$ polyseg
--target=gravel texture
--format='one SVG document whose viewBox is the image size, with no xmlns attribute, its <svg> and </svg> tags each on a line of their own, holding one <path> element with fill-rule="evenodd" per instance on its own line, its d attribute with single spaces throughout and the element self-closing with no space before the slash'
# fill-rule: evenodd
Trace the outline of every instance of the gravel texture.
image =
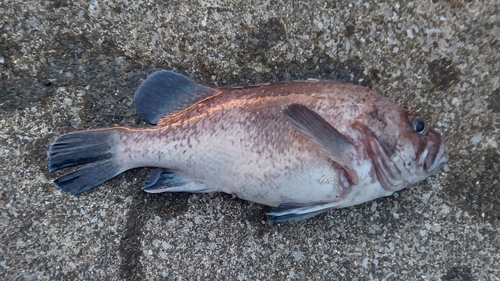
<svg viewBox="0 0 500 281">
<path fill-rule="evenodd" d="M 1 0 L 0 9 L 0 280 L 406 280 L 500 280 L 500 41 L 500 2 L 496 0 L 472 1 L 423 0 L 413 1 L 252 1 L 206 0 L 190 1 L 69 0 L 35 1 Z M 138 169 L 127 172 L 83 195 L 69 196 L 55 189 L 51 181 L 62 173 L 48 174 L 46 149 L 56 136 L 66 132 L 116 125 L 145 126 L 133 107 L 132 98 L 135 89 L 149 73 L 161 68 L 175 70 L 211 86 L 243 85 L 282 80 L 316 78 L 341 80 L 368 86 L 406 107 L 421 111 L 446 138 L 451 159 L 447 166 L 429 179 L 391 196 L 351 208 L 333 211 L 299 223 L 270 224 L 265 220 L 268 207 L 234 199 L 227 195 L 147 194 L 140 189 L 151 169 Z"/>
</svg>

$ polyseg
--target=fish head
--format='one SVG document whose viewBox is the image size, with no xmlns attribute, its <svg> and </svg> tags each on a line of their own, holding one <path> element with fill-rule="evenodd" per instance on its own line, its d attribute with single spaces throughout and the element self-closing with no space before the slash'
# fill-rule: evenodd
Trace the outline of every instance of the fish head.
<svg viewBox="0 0 500 281">
<path fill-rule="evenodd" d="M 420 179 L 416 179 L 418 181 L 426 178 L 434 173 L 448 162 L 449 156 L 446 152 L 446 143 L 442 135 L 438 132 L 425 120 L 423 116 L 417 113 L 410 113 L 408 116 L 408 120 L 411 125 L 411 130 L 406 131 L 406 137 L 412 144 L 415 149 L 416 157 L 411 156 L 411 160 L 406 159 L 408 162 L 413 161 L 417 162 L 416 169 L 411 170 L 411 166 L 407 165 L 406 166 L 410 171 L 414 171 L 416 174 L 420 175 Z M 410 158 L 407 155 L 406 158 Z"/>
<path fill-rule="evenodd" d="M 365 123 L 372 133 L 372 139 L 367 141 L 368 145 L 372 147 L 368 151 L 373 161 L 377 176 L 385 190 L 395 191 L 403 189 L 407 186 L 428 178 L 448 162 L 449 156 L 446 152 L 446 143 L 442 135 L 431 126 L 420 113 L 412 112 L 398 107 L 391 110 L 384 110 L 384 113 L 378 113 L 381 111 L 375 110 L 365 115 Z"/>
</svg>

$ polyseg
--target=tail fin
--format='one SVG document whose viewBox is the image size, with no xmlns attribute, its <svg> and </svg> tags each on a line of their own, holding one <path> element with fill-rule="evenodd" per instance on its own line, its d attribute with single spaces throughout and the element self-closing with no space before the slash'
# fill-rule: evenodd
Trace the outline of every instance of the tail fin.
<svg viewBox="0 0 500 281">
<path fill-rule="evenodd" d="M 124 171 L 124 168 L 113 162 L 115 142 L 113 137 L 117 129 L 105 129 L 101 130 L 86 131 L 69 133 L 58 137 L 50 147 L 49 152 L 49 172 L 64 168 L 84 164 L 88 164 L 78 169 L 55 180 L 54 183 L 57 188 L 71 194 L 77 194 L 87 191 L 100 184 L 114 177 Z"/>
</svg>

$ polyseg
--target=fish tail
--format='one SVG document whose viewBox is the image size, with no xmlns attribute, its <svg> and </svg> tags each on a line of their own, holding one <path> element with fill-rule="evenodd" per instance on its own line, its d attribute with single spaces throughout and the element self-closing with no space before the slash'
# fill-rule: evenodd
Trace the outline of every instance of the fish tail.
<svg viewBox="0 0 500 281">
<path fill-rule="evenodd" d="M 86 165 L 70 173 L 56 179 L 54 183 L 57 188 L 71 194 L 77 194 L 87 191 L 100 184 L 112 178 L 126 170 L 124 166 L 116 163 L 113 159 L 115 155 L 116 139 L 118 128 L 106 129 L 76 132 L 65 134 L 57 138 L 50 147 L 48 152 L 49 162 L 49 171 L 52 172 L 63 168 L 86 164 Z"/>
</svg>

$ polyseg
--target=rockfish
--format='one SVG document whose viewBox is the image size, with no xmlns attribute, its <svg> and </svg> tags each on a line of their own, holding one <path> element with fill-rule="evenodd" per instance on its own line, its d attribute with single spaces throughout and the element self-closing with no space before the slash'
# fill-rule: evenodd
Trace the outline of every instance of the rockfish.
<svg viewBox="0 0 500 281">
<path fill-rule="evenodd" d="M 243 199 L 275 207 L 268 215 L 271 221 L 299 220 L 311 217 L 331 209 L 348 207 L 391 194 L 430 176 L 449 161 L 443 137 L 428 124 L 422 115 L 404 109 L 370 89 L 355 85 L 331 81 L 315 80 L 284 82 L 251 86 L 215 89 L 195 83 L 181 74 L 163 70 L 152 74 L 141 84 L 134 96 L 134 102 L 139 114 L 154 126 L 146 128 L 117 127 L 67 133 L 58 137 L 49 148 L 49 168 L 50 172 L 63 168 L 86 164 L 78 169 L 55 180 L 56 187 L 72 195 L 84 192 L 130 169 L 140 167 L 155 167 L 142 189 L 147 192 L 182 192 L 201 193 L 224 192 Z"/>
</svg>

